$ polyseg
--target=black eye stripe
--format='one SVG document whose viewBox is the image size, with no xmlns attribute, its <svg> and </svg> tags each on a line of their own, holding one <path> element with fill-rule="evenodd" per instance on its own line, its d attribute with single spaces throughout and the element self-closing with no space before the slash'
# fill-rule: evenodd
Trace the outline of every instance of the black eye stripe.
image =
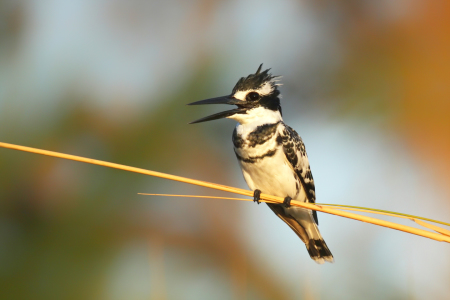
<svg viewBox="0 0 450 300">
<path fill-rule="evenodd" d="M 246 95 L 246 100 L 249 101 L 256 101 L 260 99 L 260 95 L 256 92 L 251 92 Z"/>
</svg>

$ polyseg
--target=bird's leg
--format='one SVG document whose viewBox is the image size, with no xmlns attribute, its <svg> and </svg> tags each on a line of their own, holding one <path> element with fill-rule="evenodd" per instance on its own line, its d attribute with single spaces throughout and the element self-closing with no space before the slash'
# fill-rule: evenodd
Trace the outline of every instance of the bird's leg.
<svg viewBox="0 0 450 300">
<path fill-rule="evenodd" d="M 290 196 L 286 196 L 284 199 L 283 204 L 285 207 L 290 207 L 291 205 L 290 203 L 292 199 Z"/>
<path fill-rule="evenodd" d="M 253 195 L 253 201 L 259 204 L 260 204 L 260 198 L 261 190 L 257 189 L 255 189 Z"/>
</svg>

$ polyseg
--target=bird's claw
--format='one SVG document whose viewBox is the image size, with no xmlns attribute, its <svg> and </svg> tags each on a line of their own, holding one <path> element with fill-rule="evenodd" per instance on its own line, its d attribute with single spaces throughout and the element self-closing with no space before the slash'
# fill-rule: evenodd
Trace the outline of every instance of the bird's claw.
<svg viewBox="0 0 450 300">
<path fill-rule="evenodd" d="M 290 207 L 291 205 L 290 203 L 292 199 L 290 196 L 288 196 L 284 198 L 283 205 L 286 207 Z"/>
<path fill-rule="evenodd" d="M 261 190 L 257 189 L 255 189 L 253 195 L 253 201 L 259 204 L 260 204 L 260 198 Z"/>
</svg>

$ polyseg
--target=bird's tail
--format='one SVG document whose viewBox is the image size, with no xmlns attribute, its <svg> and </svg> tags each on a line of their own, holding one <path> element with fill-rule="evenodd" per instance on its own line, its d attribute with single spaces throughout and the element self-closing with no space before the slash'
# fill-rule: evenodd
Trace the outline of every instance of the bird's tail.
<svg viewBox="0 0 450 300">
<path fill-rule="evenodd" d="M 300 212 L 298 208 L 294 208 L 296 211 L 296 220 L 299 224 L 306 231 L 307 239 L 303 240 L 310 256 L 316 263 L 321 264 L 328 262 L 333 263 L 334 259 L 332 254 L 322 236 L 315 221 L 313 219 L 311 211 L 306 210 L 304 209 Z M 307 218 L 305 212 L 309 213 Z"/>
<path fill-rule="evenodd" d="M 268 203 L 268 205 L 274 212 L 279 217 L 296 233 L 305 244 L 306 247 L 311 258 L 317 263 L 322 264 L 325 262 L 334 262 L 333 256 L 327 245 L 323 239 L 311 211 L 306 209 L 295 207 L 284 208 L 282 205 Z"/>
<path fill-rule="evenodd" d="M 302 228 L 303 227 L 307 235 L 307 239 L 303 240 L 310 256 L 316 263 L 321 264 L 328 262 L 333 263 L 334 259 L 332 254 L 322 236 L 315 221 L 313 219 L 313 215 L 311 211 L 299 208 L 294 208 L 295 212 L 296 220 Z"/>
<path fill-rule="evenodd" d="M 305 243 L 306 247 L 311 258 L 316 262 L 322 265 L 325 261 L 330 262 L 334 262 L 334 259 L 332 254 L 327 245 L 323 239 L 324 238 L 319 238 L 321 239 L 310 239 L 308 243 Z"/>
</svg>

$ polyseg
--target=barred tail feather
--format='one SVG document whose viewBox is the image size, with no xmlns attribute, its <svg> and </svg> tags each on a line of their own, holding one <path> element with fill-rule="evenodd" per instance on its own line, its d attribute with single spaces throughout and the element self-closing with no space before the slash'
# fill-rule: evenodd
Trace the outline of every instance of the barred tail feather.
<svg viewBox="0 0 450 300">
<path fill-rule="evenodd" d="M 321 264 L 322 264 L 326 261 L 331 263 L 335 262 L 332 254 L 327 245 L 323 239 L 310 239 L 308 243 L 305 244 L 307 249 L 310 256 L 316 263 Z"/>
<path fill-rule="evenodd" d="M 322 237 L 316 223 L 313 218 L 313 215 L 310 210 L 294 207 L 285 208 L 279 204 L 266 203 L 277 216 L 285 222 L 299 237 L 305 244 L 311 258 L 316 262 L 320 264 L 327 262 L 333 263 L 334 259 L 332 254 Z"/>
</svg>

